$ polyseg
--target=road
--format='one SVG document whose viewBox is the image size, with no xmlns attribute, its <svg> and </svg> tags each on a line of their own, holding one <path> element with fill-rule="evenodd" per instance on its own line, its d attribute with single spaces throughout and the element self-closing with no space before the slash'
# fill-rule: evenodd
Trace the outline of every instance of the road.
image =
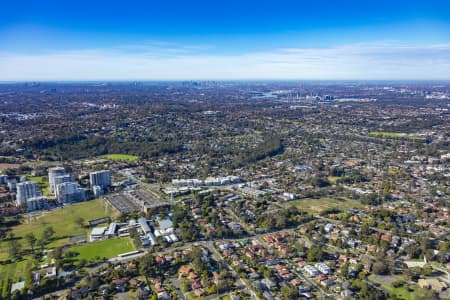
<svg viewBox="0 0 450 300">
<path fill-rule="evenodd" d="M 306 276 L 301 273 L 297 272 L 296 266 L 291 262 L 287 259 L 283 259 L 286 265 L 290 266 L 292 272 L 300 278 L 307 282 L 312 286 L 316 287 L 319 292 L 321 293 L 322 297 L 329 296 L 327 297 L 331 297 L 333 296 L 327 293 L 315 282 L 311 280 Z M 267 249 L 272 249 L 260 236 L 256 239 Z M 287 230 L 282 230 L 285 231 Z"/>
<path fill-rule="evenodd" d="M 208 245 L 208 248 L 215 257 L 215 259 L 223 264 L 225 264 L 232 275 L 233 277 L 239 279 L 236 281 L 241 283 L 239 284 L 242 285 L 246 287 L 247 289 L 251 294 L 254 299 L 258 299 L 258 298 L 255 291 L 254 291 L 252 286 L 248 282 L 241 278 L 240 277 L 235 271 L 225 260 L 221 253 L 214 247 L 213 243 L 212 243 Z"/>
<path fill-rule="evenodd" d="M 228 208 L 224 208 L 225 212 L 227 212 L 229 216 L 230 215 L 231 215 L 235 222 L 241 224 L 245 231 L 251 234 L 255 234 L 254 230 L 251 228 L 250 227 L 246 222 L 242 222 L 238 216 L 231 210 L 233 209 Z"/>
<path fill-rule="evenodd" d="M 265 248 L 270 249 L 270 247 L 263 239 L 265 236 L 277 234 L 284 232 L 292 232 L 299 228 L 297 227 L 279 230 L 276 230 L 269 232 L 257 234 L 253 234 L 248 236 L 236 238 L 218 238 L 206 240 L 185 243 L 183 246 L 173 248 L 169 248 L 156 252 L 152 252 L 152 254 L 157 255 L 167 254 L 176 251 L 187 249 L 192 249 L 193 246 L 199 246 L 201 245 L 207 247 L 214 255 L 217 260 L 225 263 L 233 276 L 238 279 L 237 281 L 249 291 L 254 299 L 258 299 L 255 291 L 250 283 L 239 276 L 224 259 L 220 252 L 214 247 L 214 242 L 229 242 L 238 241 L 246 238 L 257 239 Z M 97 272 L 101 268 L 108 265 L 110 263 L 118 263 L 131 261 L 139 258 L 147 254 L 150 251 L 144 251 L 137 254 L 125 257 L 114 257 L 86 271 L 90 274 Z M 331 295 L 326 293 L 318 284 L 297 271 L 295 265 L 290 262 L 286 262 L 292 269 L 295 274 L 318 289 L 322 296 L 326 296 L 331 297 Z M 68 290 L 66 289 L 62 290 L 47 294 L 46 296 L 54 294 L 61 294 Z M 318 218 L 332 222 L 336 222 L 337 221 L 318 216 L 315 218 Z M 299 226 L 303 226 L 306 224 L 302 224 Z M 340 250 L 335 248 L 334 250 Z"/>
</svg>

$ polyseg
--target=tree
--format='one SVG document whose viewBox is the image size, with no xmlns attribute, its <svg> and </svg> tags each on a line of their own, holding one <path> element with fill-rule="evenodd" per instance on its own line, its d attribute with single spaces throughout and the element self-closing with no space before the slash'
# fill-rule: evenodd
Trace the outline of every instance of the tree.
<svg viewBox="0 0 450 300">
<path fill-rule="evenodd" d="M 101 283 L 99 278 L 96 276 L 92 276 L 89 281 L 88 284 L 88 285 L 90 289 L 91 290 L 95 290 L 99 287 Z"/>
<path fill-rule="evenodd" d="M 297 253 L 298 253 L 298 255 L 302 256 L 306 252 L 306 248 L 303 242 L 296 242 L 294 245 L 295 248 Z"/>
<path fill-rule="evenodd" d="M 414 292 L 413 297 L 413 299 L 416 300 L 433 300 L 438 299 L 436 294 L 433 290 L 425 289 L 418 289 Z"/>
<path fill-rule="evenodd" d="M 17 240 L 11 240 L 9 243 L 9 252 L 10 256 L 16 259 L 20 259 L 21 258 L 21 254 L 22 246 Z"/>
<path fill-rule="evenodd" d="M 173 212 L 172 217 L 172 221 L 175 228 L 176 228 L 180 225 L 179 224 L 183 222 L 184 220 L 189 218 L 188 214 L 186 210 L 178 206 L 175 206 Z"/>
<path fill-rule="evenodd" d="M 59 258 L 55 259 L 55 266 L 57 270 L 62 269 L 64 265 L 64 260 L 62 258 Z M 81 264 L 80 262 L 79 267 L 81 268 L 80 264 Z"/>
<path fill-rule="evenodd" d="M 420 248 L 422 251 L 422 253 L 426 253 L 427 250 L 433 248 L 433 245 L 431 239 L 426 235 L 419 240 Z"/>
<path fill-rule="evenodd" d="M 349 271 L 349 263 L 345 263 L 341 268 L 340 274 L 343 278 L 347 278 Z"/>
<path fill-rule="evenodd" d="M 319 261 L 321 260 L 323 256 L 323 252 L 322 248 L 316 245 L 313 245 L 307 252 L 307 260 L 310 261 Z"/>
<path fill-rule="evenodd" d="M 185 293 L 189 291 L 190 291 L 191 287 L 191 286 L 187 280 L 183 279 L 180 284 L 180 289 L 183 290 L 181 291 Z"/>
<path fill-rule="evenodd" d="M 405 271 L 406 278 L 411 281 L 417 281 L 420 277 L 421 269 L 418 267 L 414 268 L 407 268 Z"/>
<path fill-rule="evenodd" d="M 148 277 L 153 277 L 156 275 L 158 268 L 155 259 L 151 253 L 148 253 L 142 257 L 139 263 L 139 270 L 142 275 L 143 273 L 146 279 L 148 285 L 149 283 Z"/>
<path fill-rule="evenodd" d="M 207 293 L 210 295 L 216 294 L 217 290 L 217 286 L 214 284 L 213 284 L 207 288 Z"/>
<path fill-rule="evenodd" d="M 385 275 L 389 274 L 389 269 L 386 263 L 382 261 L 378 261 L 373 264 L 373 272 L 378 275 Z"/>
<path fill-rule="evenodd" d="M 185 219 L 179 225 L 178 229 L 182 240 L 185 241 L 193 241 L 198 235 L 198 230 L 194 223 L 190 220 L 189 219 Z"/>
<path fill-rule="evenodd" d="M 297 289 L 298 288 L 292 287 L 290 288 L 286 286 L 281 288 L 281 292 L 283 295 L 283 299 L 294 300 L 299 298 L 299 293 Z"/>
<path fill-rule="evenodd" d="M 44 239 L 41 239 L 37 241 L 37 245 L 38 245 L 41 251 L 43 251 L 45 247 L 45 244 L 48 242 Z"/>
<path fill-rule="evenodd" d="M 130 228 L 129 232 L 130 236 L 130 237 L 133 241 L 135 248 L 138 249 L 142 247 L 142 243 L 139 235 L 136 229 L 137 228 Z"/>
<path fill-rule="evenodd" d="M 47 227 L 43 232 L 42 235 L 42 240 L 43 240 L 47 242 L 48 242 L 49 238 L 50 240 L 51 238 L 55 233 L 55 232 L 52 226 Z"/>
<path fill-rule="evenodd" d="M 422 251 L 420 247 L 417 245 L 411 245 L 405 249 L 409 257 L 413 259 L 416 258 L 417 258 L 421 255 Z"/>
<path fill-rule="evenodd" d="M 79 265 L 78 263 L 79 268 L 81 268 L 85 267 L 88 263 L 86 259 L 80 259 L 79 261 Z"/>
<path fill-rule="evenodd" d="M 433 269 L 431 265 L 429 264 L 425 264 L 427 265 L 424 265 L 421 271 L 422 275 L 427 276 L 431 276 L 433 272 Z"/>
<path fill-rule="evenodd" d="M 33 252 L 34 252 L 34 248 L 36 244 L 37 240 L 37 239 L 34 234 L 30 232 L 31 233 L 28 233 L 25 237 L 27 241 L 27 242 L 30 247 L 32 251 Z"/>
<path fill-rule="evenodd" d="M 360 232 L 360 236 L 363 237 L 368 237 L 370 234 L 370 227 L 368 223 L 366 222 L 364 222 L 361 226 Z"/>
<path fill-rule="evenodd" d="M 58 247 L 54 249 L 52 254 L 53 258 L 57 259 L 62 258 L 63 253 L 63 249 L 62 247 Z"/>
<path fill-rule="evenodd" d="M 207 266 L 205 262 L 203 260 L 203 254 L 199 247 L 194 247 L 192 250 L 191 255 L 192 261 L 192 265 L 195 271 L 200 274 L 205 273 L 207 273 Z"/>
<path fill-rule="evenodd" d="M 330 185 L 330 183 L 326 177 L 321 177 L 317 176 L 311 182 L 314 187 L 320 187 L 318 188 L 326 187 Z"/>
<path fill-rule="evenodd" d="M 80 227 L 83 227 L 84 226 L 84 222 L 85 222 L 84 218 L 80 217 L 78 217 L 75 219 L 75 223 Z"/>
<path fill-rule="evenodd" d="M 377 300 L 383 300 L 387 299 L 387 297 L 382 290 L 379 289 L 370 285 L 365 281 L 359 280 L 360 279 L 355 279 L 352 283 L 352 287 L 358 290 L 358 299 Z"/>
<path fill-rule="evenodd" d="M 391 283 L 394 288 L 398 288 L 404 285 L 405 283 L 405 281 L 401 279 L 394 281 Z"/>
</svg>

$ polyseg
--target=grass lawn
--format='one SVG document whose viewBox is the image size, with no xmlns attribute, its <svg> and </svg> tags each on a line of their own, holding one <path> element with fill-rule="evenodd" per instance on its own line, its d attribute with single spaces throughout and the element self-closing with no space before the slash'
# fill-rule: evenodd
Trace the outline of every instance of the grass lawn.
<svg viewBox="0 0 450 300">
<path fill-rule="evenodd" d="M 295 206 L 300 209 L 311 212 L 319 213 L 327 209 L 334 208 L 338 208 L 344 210 L 354 208 L 360 208 L 364 206 L 358 201 L 349 199 L 341 198 L 332 198 L 324 197 L 318 199 L 308 198 L 297 200 L 287 202 L 286 204 L 291 206 Z"/>
<path fill-rule="evenodd" d="M 22 243 L 23 248 L 30 248 L 23 237 L 28 233 L 32 233 L 39 239 L 46 227 L 52 226 L 55 232 L 51 242 L 49 243 L 48 248 L 60 246 L 68 242 L 68 238 L 73 235 L 89 232 L 89 228 L 79 226 L 74 222 L 78 217 L 82 217 L 86 221 L 112 215 L 111 208 L 105 209 L 102 198 L 97 200 L 88 201 L 66 206 L 65 207 L 30 215 L 25 215 L 21 224 L 17 226 L 12 227 L 12 232 L 17 239 Z M 0 260 L 4 260 L 8 258 L 8 241 L 0 241 Z M 4 268 L 0 264 L 0 272 Z"/>
<path fill-rule="evenodd" d="M 190 292 L 188 292 L 184 294 L 186 299 L 187 300 L 202 299 L 205 297 L 197 297 L 192 290 L 191 292 Z"/>
<path fill-rule="evenodd" d="M 337 180 L 337 179 L 341 178 L 337 176 L 328 176 L 328 180 L 333 184 L 335 184 Z"/>
<path fill-rule="evenodd" d="M 23 164 L 23 165 L 33 167 L 48 167 L 57 166 L 61 165 L 61 162 L 55 161 L 28 161 L 24 163 Z"/>
<path fill-rule="evenodd" d="M 0 276 L 0 288 L 1 290 L 0 299 L 3 294 L 4 297 L 9 288 L 9 284 L 8 279 L 13 283 L 17 282 L 17 281 L 25 279 L 27 270 L 32 267 L 32 261 L 25 259 L 18 262 L 16 262 L 6 265 L 1 265 L 0 268 L 1 269 Z"/>
<path fill-rule="evenodd" d="M 28 233 L 32 233 L 39 239 L 46 227 L 52 226 L 55 232 L 55 234 L 46 248 L 53 248 L 67 243 L 69 236 L 89 232 L 89 228 L 79 226 L 74 222 L 78 217 L 82 217 L 86 221 L 107 216 L 111 216 L 112 213 L 110 208 L 105 210 L 103 203 L 104 200 L 98 199 L 99 200 L 88 201 L 59 208 L 49 211 L 42 212 L 35 214 L 25 215 L 20 225 L 12 227 L 12 232 L 21 244 L 23 249 L 29 249 L 29 246 L 23 237 Z M 28 254 L 24 259 L 18 262 L 14 262 L 7 264 L 0 264 L 0 284 L 5 285 L 10 278 L 14 283 L 32 266 L 33 260 Z M 0 241 L 0 261 L 4 261 L 9 258 L 8 249 L 8 245 L 9 241 Z"/>
<path fill-rule="evenodd" d="M 410 135 L 404 134 L 406 133 L 388 132 L 384 132 L 372 131 L 374 132 L 369 132 L 369 136 L 375 137 L 388 138 L 395 138 L 406 139 L 411 140 L 422 141 L 426 139 L 425 137 Z"/>
<path fill-rule="evenodd" d="M 367 278 L 374 283 L 375 283 L 379 284 L 391 294 L 395 294 L 396 295 L 398 299 L 409 300 L 413 300 L 413 292 L 409 292 L 406 284 L 400 287 L 396 288 L 382 280 L 376 277 L 378 276 L 372 274 Z M 404 278 L 394 278 L 397 277 L 398 276 L 386 276 L 389 277 L 394 277 L 392 278 L 398 279 L 402 279 Z M 380 276 L 383 277 L 387 277 L 385 276 Z"/>
<path fill-rule="evenodd" d="M 77 246 L 70 248 L 70 252 L 71 251 L 78 253 L 77 259 L 81 259 L 92 260 L 97 257 L 104 258 L 102 257 L 111 258 L 123 253 L 130 252 L 136 250 L 130 238 L 126 238 L 118 238 L 110 239 L 92 243 L 88 243 L 83 245 Z"/>
<path fill-rule="evenodd" d="M 298 126 L 302 125 L 302 122 L 298 121 L 290 121 L 291 123 Z"/>
<path fill-rule="evenodd" d="M 100 156 L 100 158 L 109 159 L 109 160 L 118 161 L 129 161 L 131 162 L 136 161 L 140 158 L 137 156 L 136 156 L 125 154 L 108 154 L 106 155 Z"/>
</svg>

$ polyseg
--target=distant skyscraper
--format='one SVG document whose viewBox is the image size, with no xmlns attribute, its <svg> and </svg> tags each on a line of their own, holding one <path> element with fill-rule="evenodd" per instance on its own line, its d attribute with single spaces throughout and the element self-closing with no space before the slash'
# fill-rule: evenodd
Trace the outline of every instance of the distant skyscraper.
<svg viewBox="0 0 450 300">
<path fill-rule="evenodd" d="M 98 197 L 104 194 L 103 188 L 100 186 L 96 185 L 92 187 L 92 191 L 94 195 L 94 197 Z"/>
<path fill-rule="evenodd" d="M 54 188 L 53 192 L 58 198 L 58 186 L 63 183 L 68 183 L 73 182 L 73 179 L 71 175 L 69 174 L 64 174 L 62 175 L 54 176 L 53 179 Z"/>
<path fill-rule="evenodd" d="M 56 186 L 54 182 L 54 178 L 57 176 L 65 175 L 65 169 L 62 167 L 55 167 L 53 168 L 49 168 L 48 172 L 49 182 L 49 186 L 50 192 L 54 193 L 56 189 Z"/>
<path fill-rule="evenodd" d="M 10 191 L 15 191 L 16 189 L 17 182 L 15 178 L 11 178 L 13 179 L 8 179 L 7 182 L 8 187 Z"/>
<path fill-rule="evenodd" d="M 110 171 L 108 170 L 100 170 L 102 171 L 98 171 L 90 173 L 90 184 L 92 189 L 95 186 L 99 186 L 103 189 L 105 189 L 110 186 L 111 186 L 111 180 Z"/>
<path fill-rule="evenodd" d="M 85 199 L 85 192 L 84 188 L 80 187 L 77 183 L 73 182 L 65 182 L 57 185 L 56 192 L 58 199 L 59 203 L 71 203 L 75 202 L 84 201 Z"/>
<path fill-rule="evenodd" d="M 7 184 L 8 179 L 8 175 L 0 175 L 0 184 Z"/>
<path fill-rule="evenodd" d="M 39 197 L 34 197 L 27 199 L 27 207 L 28 211 L 31 211 L 44 209 L 48 209 L 48 200 L 46 197 L 42 196 L 37 196 Z"/>
<path fill-rule="evenodd" d="M 37 188 L 36 189 L 37 185 L 36 182 L 30 181 L 25 181 L 27 182 L 22 182 L 17 184 L 16 187 L 17 188 L 16 201 L 17 206 L 19 206 L 25 203 L 28 199 L 39 196 L 38 195 Z"/>
</svg>

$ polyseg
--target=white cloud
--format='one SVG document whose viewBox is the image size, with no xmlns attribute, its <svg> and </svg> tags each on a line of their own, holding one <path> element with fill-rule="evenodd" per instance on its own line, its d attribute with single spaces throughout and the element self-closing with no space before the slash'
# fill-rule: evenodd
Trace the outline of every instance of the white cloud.
<svg viewBox="0 0 450 300">
<path fill-rule="evenodd" d="M 97 49 L 36 54 L 0 53 L 0 81 L 27 80 L 128 80 L 191 79 L 450 79 L 450 45 L 435 45 L 419 46 L 386 44 L 374 45 L 356 45 L 322 48 L 286 48 L 263 52 L 245 53 L 237 55 L 217 55 L 205 53 L 208 47 L 202 47 L 171 45 L 131 45 L 107 49 Z"/>
</svg>

